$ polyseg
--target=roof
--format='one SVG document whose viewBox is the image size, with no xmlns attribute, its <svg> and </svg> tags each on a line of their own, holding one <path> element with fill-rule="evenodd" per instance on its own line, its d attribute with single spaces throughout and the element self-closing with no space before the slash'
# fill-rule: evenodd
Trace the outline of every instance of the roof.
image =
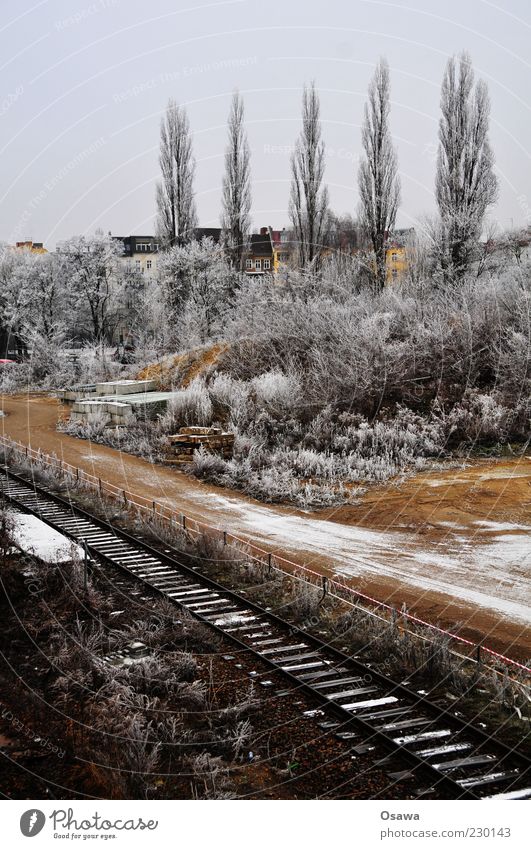
<svg viewBox="0 0 531 849">
<path fill-rule="evenodd" d="M 249 253 L 256 256 L 262 256 L 271 257 L 273 254 L 271 239 L 269 234 L 251 234 L 250 241 Z"/>
<path fill-rule="evenodd" d="M 144 236 L 140 235 L 131 235 L 127 236 L 113 236 L 113 241 L 123 244 L 123 255 L 129 256 L 133 253 L 156 253 L 159 247 L 160 240 L 156 237 L 152 235 L 148 235 Z M 141 251 L 137 250 L 139 244 L 146 246 Z"/>
</svg>

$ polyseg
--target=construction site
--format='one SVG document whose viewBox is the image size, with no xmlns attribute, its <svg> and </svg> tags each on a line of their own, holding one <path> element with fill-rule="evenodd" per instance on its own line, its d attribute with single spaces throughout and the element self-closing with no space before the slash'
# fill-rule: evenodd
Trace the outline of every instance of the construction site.
<svg viewBox="0 0 531 849">
<path fill-rule="evenodd" d="M 178 395 L 177 391 L 158 391 L 156 379 L 128 379 L 82 385 L 57 391 L 57 396 L 62 406 L 61 419 L 75 422 L 88 423 L 97 416 L 102 417 L 108 427 L 130 427 L 145 422 L 154 420 L 166 411 L 169 403 Z M 232 457 L 235 435 L 224 431 L 219 427 L 187 426 L 167 437 L 168 453 L 167 461 L 172 464 L 192 463 L 195 450 L 202 449 L 210 453 L 215 453 L 227 460 Z"/>
</svg>

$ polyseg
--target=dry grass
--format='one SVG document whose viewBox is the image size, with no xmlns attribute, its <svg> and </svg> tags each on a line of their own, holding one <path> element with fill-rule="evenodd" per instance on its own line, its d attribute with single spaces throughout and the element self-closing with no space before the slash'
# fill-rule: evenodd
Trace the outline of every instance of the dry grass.
<svg viewBox="0 0 531 849">
<path fill-rule="evenodd" d="M 151 379 L 157 380 L 158 388 L 162 390 L 177 386 L 185 388 L 197 377 L 201 376 L 217 363 L 222 354 L 226 352 L 229 345 L 223 342 L 185 352 L 180 354 L 164 357 L 161 361 L 150 364 L 138 372 L 135 378 L 140 380 Z"/>
</svg>

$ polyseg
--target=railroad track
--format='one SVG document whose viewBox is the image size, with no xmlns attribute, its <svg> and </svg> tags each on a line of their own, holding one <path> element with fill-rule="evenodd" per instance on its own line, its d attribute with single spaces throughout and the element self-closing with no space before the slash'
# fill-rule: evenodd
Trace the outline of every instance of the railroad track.
<svg viewBox="0 0 531 849">
<path fill-rule="evenodd" d="M 365 664 L 341 652 L 201 574 L 173 549 L 162 551 L 82 509 L 68 500 L 39 486 L 4 467 L 0 467 L 0 485 L 5 499 L 32 513 L 77 543 L 85 545 L 90 554 L 140 580 L 219 632 L 241 650 L 249 653 L 311 697 L 323 712 L 321 727 L 347 742 L 360 754 L 383 747 L 391 756 L 395 755 L 408 768 L 389 775 L 397 781 L 415 778 L 420 785 L 418 795 L 428 795 L 434 791 L 449 798 L 505 798 L 522 799 L 531 797 L 531 761 L 524 753 L 511 749 L 456 715 L 455 709 L 432 702 L 403 684 L 395 682 Z M 265 687 L 274 685 L 268 678 L 260 677 L 260 684 Z"/>
</svg>

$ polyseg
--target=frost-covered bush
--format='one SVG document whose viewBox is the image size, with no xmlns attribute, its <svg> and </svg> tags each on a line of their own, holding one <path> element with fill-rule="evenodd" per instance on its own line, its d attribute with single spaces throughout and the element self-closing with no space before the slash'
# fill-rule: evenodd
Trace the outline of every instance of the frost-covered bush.
<svg viewBox="0 0 531 849">
<path fill-rule="evenodd" d="M 207 388 L 204 381 L 200 378 L 195 378 L 188 387 L 177 391 L 176 395 L 173 397 L 168 405 L 168 410 L 177 426 L 192 425 L 198 425 L 202 426 L 211 424 L 212 420 L 212 402 Z"/>
<path fill-rule="evenodd" d="M 284 373 L 280 371 L 270 371 L 256 377 L 250 382 L 254 395 L 256 407 L 265 409 L 278 414 L 285 414 L 297 411 L 300 405 L 302 388 L 300 379 L 293 373 Z"/>
<path fill-rule="evenodd" d="M 109 415 L 103 412 L 88 413 L 84 420 L 70 420 L 61 425 L 61 431 L 70 435 L 89 440 L 100 441 L 110 420 Z"/>
<path fill-rule="evenodd" d="M 449 440 L 453 443 L 465 442 L 505 442 L 510 436 L 521 428 L 520 415 L 521 411 L 519 407 L 509 409 L 497 401 L 494 396 L 469 391 L 460 403 L 455 405 L 443 419 Z"/>
<path fill-rule="evenodd" d="M 305 580 L 293 581 L 291 598 L 288 603 L 290 610 L 297 622 L 312 619 L 318 615 L 320 604 L 322 600 L 322 590 Z"/>
<path fill-rule="evenodd" d="M 198 450 L 194 451 L 193 458 L 190 471 L 197 477 L 213 480 L 224 474 L 226 470 L 226 461 L 218 455 L 209 453 L 205 450 L 204 446 L 200 446 Z"/>
<path fill-rule="evenodd" d="M 414 413 L 406 408 L 399 407 L 394 416 L 382 421 L 377 421 L 371 424 L 365 419 L 355 419 L 355 424 L 348 424 L 349 417 L 344 417 L 345 425 L 337 429 L 331 441 L 331 449 L 344 455 L 349 454 L 364 458 L 379 456 L 385 456 L 394 463 L 409 462 L 413 457 L 437 456 L 443 450 L 443 436 L 441 427 L 437 422 Z"/>
<path fill-rule="evenodd" d="M 29 363 L 9 364 L 0 365 L 0 392 L 3 394 L 10 394 L 25 390 L 31 387 L 32 383 L 31 367 Z"/>
<path fill-rule="evenodd" d="M 246 482 L 245 490 L 249 495 L 263 501 L 270 503 L 274 503 L 293 500 L 295 499 L 299 488 L 298 483 L 291 469 L 287 468 L 280 468 L 276 466 L 272 466 L 269 468 L 264 468 L 259 471 L 252 471 Z"/>
<path fill-rule="evenodd" d="M 59 425 L 59 429 L 63 432 L 76 437 L 93 441 L 127 453 L 142 457 L 150 462 L 162 462 L 165 456 L 166 440 L 159 432 L 158 426 L 152 422 L 136 422 L 128 427 L 109 426 L 108 416 L 103 413 L 89 414 L 85 421 L 68 421 Z"/>
<path fill-rule="evenodd" d="M 224 373 L 217 373 L 210 383 L 208 388 L 212 402 L 217 408 L 221 408 L 227 416 L 236 427 L 247 424 L 249 417 L 249 413 L 248 400 L 251 386 L 243 381 L 233 378 L 229 375 Z"/>
</svg>

